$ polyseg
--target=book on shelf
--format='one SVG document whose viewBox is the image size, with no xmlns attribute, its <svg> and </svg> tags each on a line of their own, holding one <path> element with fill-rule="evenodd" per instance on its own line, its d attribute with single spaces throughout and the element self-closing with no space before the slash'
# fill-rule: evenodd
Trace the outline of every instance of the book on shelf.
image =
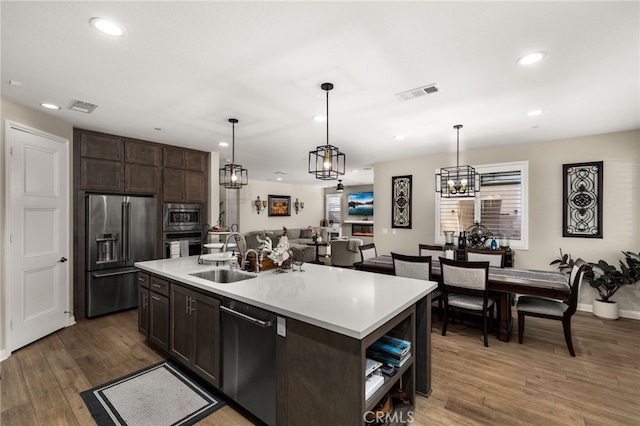
<svg viewBox="0 0 640 426">
<path fill-rule="evenodd" d="M 381 375 L 377 374 L 373 374 L 368 377 L 365 383 L 365 401 L 372 396 L 375 391 L 379 389 L 384 383 L 384 379 Z"/>
<path fill-rule="evenodd" d="M 411 342 L 406 340 L 401 339 L 387 335 L 383 335 L 379 340 L 381 340 L 386 343 L 402 348 L 410 348 L 411 346 Z"/>
<path fill-rule="evenodd" d="M 375 342 L 370 346 L 370 349 L 379 352 L 388 354 L 394 356 L 403 356 L 410 351 L 411 346 L 409 342 L 401 341 L 405 343 L 397 343 L 393 341 L 389 340 L 383 340 L 384 336 Z"/>
<path fill-rule="evenodd" d="M 411 356 L 411 351 L 401 357 L 395 357 L 384 353 L 367 350 L 366 353 L 367 357 L 383 363 L 384 364 L 389 365 L 395 367 L 401 367 Z"/>
<path fill-rule="evenodd" d="M 379 368 L 383 365 L 383 363 L 379 361 L 368 358 L 366 358 L 365 377 L 369 376 L 370 375 Z"/>
</svg>

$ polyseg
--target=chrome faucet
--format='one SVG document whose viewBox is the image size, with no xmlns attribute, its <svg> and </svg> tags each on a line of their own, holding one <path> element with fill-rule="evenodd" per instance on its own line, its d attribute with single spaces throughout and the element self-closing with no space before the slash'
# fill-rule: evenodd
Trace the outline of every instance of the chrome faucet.
<svg viewBox="0 0 640 426">
<path fill-rule="evenodd" d="M 240 265 L 241 269 L 244 265 L 245 254 L 242 250 L 246 249 L 246 239 L 241 233 L 233 231 L 235 232 L 232 232 L 228 235 L 227 236 L 223 245 L 222 252 L 226 252 L 227 250 L 228 244 L 231 237 L 236 237 L 236 243 L 237 241 L 237 237 L 239 237 L 242 242 L 242 245 L 239 244 L 237 245 L 239 253 L 241 254 L 242 264 Z"/>
<path fill-rule="evenodd" d="M 257 250 L 253 249 L 247 249 L 244 257 L 243 258 L 243 263 L 245 266 L 244 270 L 246 270 L 248 258 L 249 253 L 252 252 L 254 253 L 256 257 L 255 270 L 256 273 L 259 273 L 259 269 L 261 265 L 261 259 Z"/>
</svg>

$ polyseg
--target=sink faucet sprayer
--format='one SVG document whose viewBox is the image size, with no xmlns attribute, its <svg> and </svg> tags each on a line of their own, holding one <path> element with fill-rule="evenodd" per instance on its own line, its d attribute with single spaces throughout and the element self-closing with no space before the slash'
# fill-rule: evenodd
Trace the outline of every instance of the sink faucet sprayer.
<svg viewBox="0 0 640 426">
<path fill-rule="evenodd" d="M 248 256 L 250 252 L 254 252 L 256 260 L 255 267 L 255 272 L 258 273 L 261 265 L 261 260 L 257 250 L 253 249 L 247 249 L 245 255 L 243 259 L 243 263 L 245 266 L 245 271 L 247 266 Z"/>
</svg>

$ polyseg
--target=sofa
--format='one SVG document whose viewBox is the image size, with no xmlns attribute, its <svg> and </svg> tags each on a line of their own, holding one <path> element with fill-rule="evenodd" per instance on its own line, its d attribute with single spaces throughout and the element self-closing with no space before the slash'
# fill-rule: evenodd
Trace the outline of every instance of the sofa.
<svg viewBox="0 0 640 426">
<path fill-rule="evenodd" d="M 311 235 L 311 230 L 307 228 L 287 228 L 287 234 L 289 245 L 295 259 L 301 258 L 306 262 L 311 262 L 315 261 L 315 252 L 316 248 L 307 244 L 313 242 Z M 257 238 L 258 235 L 267 236 L 271 239 L 273 247 L 277 246 L 283 232 L 281 228 L 274 230 L 262 230 L 249 232 L 244 235 L 247 245 L 247 249 L 258 249 L 260 244 Z M 321 236 L 325 242 L 326 236 Z"/>
<path fill-rule="evenodd" d="M 340 238 L 331 241 L 331 266 L 348 267 L 353 267 L 353 264 L 361 261 L 361 257 L 359 247 L 363 244 L 363 240 L 352 238 Z"/>
</svg>

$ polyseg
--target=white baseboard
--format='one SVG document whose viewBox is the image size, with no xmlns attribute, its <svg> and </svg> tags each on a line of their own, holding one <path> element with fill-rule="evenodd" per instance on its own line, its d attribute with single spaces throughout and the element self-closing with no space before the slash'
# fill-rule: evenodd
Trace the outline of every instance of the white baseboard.
<svg viewBox="0 0 640 426">
<path fill-rule="evenodd" d="M 9 355 L 7 353 L 5 349 L 1 349 L 3 350 L 0 350 L 0 361 L 3 361 L 8 358 Z"/>
<path fill-rule="evenodd" d="M 633 319 L 640 320 L 640 312 L 636 311 L 626 310 L 620 310 L 619 312 L 619 316 L 623 318 L 628 318 Z M 593 306 L 590 304 L 578 304 L 577 309 L 577 310 L 587 312 L 593 312 Z"/>
</svg>

